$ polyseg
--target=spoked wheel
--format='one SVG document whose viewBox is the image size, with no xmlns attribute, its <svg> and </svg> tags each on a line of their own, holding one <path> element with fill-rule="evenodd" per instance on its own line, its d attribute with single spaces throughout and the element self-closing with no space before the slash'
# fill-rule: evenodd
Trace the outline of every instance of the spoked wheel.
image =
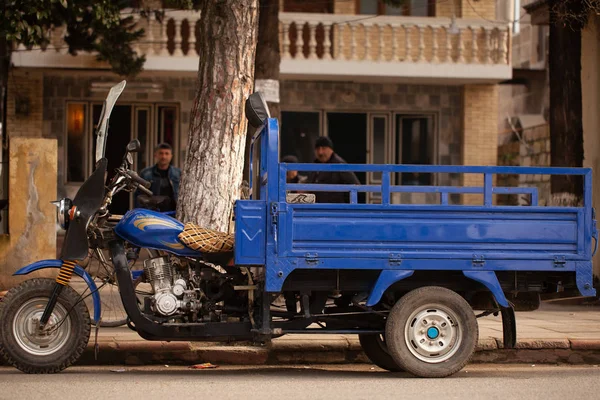
<svg viewBox="0 0 600 400">
<path fill-rule="evenodd" d="M 402 370 L 389 353 L 384 335 L 360 334 L 359 339 L 362 348 L 367 357 L 376 365 L 381 368 L 393 372 L 401 372 Z"/>
<path fill-rule="evenodd" d="M 77 361 L 86 347 L 90 336 L 90 319 L 88 309 L 76 291 L 68 286 L 63 288 L 50 319 L 44 328 L 40 330 L 39 323 L 55 284 L 53 279 L 32 279 L 22 283 L 9 291 L 0 303 L 0 354 L 7 363 L 26 373 L 54 373 L 62 371 Z"/>
<path fill-rule="evenodd" d="M 95 283 L 98 288 L 98 292 L 101 302 L 101 307 L 102 313 L 99 327 L 117 327 L 125 325 L 127 322 L 128 316 L 122 304 L 113 264 L 108 261 L 108 256 L 99 256 L 97 252 L 91 252 L 90 265 L 86 268 L 93 278 Z M 134 289 L 136 289 L 143 279 L 143 275 L 133 281 Z M 138 298 L 138 305 L 143 304 Z"/>
<path fill-rule="evenodd" d="M 128 316 L 123 306 L 118 286 L 114 274 L 110 277 L 103 277 L 95 279 L 95 283 L 99 289 L 102 311 L 101 320 L 99 324 L 100 327 L 117 327 L 125 325 L 127 322 Z M 132 282 L 136 290 L 143 277 L 141 276 Z M 138 298 L 138 306 L 142 303 Z"/>
<path fill-rule="evenodd" d="M 424 287 L 412 291 L 401 298 L 390 312 L 386 325 L 386 336 L 389 353 L 394 361 L 404 370 L 420 377 L 443 377 L 451 375 L 462 369 L 467 363 L 475 350 L 478 338 L 478 328 L 475 316 L 469 304 L 457 293 L 442 287 Z"/>
</svg>

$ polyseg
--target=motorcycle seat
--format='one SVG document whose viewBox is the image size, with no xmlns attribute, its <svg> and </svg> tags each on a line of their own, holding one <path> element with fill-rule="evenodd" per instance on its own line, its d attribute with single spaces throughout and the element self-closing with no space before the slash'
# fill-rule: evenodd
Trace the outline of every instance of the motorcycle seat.
<svg viewBox="0 0 600 400">
<path fill-rule="evenodd" d="M 182 232 L 178 235 L 178 239 L 187 247 L 193 250 L 205 253 L 224 253 L 233 251 L 234 243 L 234 235 L 214 230 L 201 227 L 193 223 L 186 223 Z"/>
</svg>

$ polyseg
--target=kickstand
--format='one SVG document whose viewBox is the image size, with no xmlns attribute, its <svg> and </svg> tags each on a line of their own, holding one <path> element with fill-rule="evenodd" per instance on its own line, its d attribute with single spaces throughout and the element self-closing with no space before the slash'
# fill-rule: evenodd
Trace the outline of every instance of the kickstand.
<svg viewBox="0 0 600 400">
<path fill-rule="evenodd" d="M 100 319 L 95 325 L 95 336 L 94 351 L 95 361 L 99 360 L 98 359 L 99 346 L 98 343 L 98 337 L 99 329 L 102 318 L 100 318 Z"/>
</svg>

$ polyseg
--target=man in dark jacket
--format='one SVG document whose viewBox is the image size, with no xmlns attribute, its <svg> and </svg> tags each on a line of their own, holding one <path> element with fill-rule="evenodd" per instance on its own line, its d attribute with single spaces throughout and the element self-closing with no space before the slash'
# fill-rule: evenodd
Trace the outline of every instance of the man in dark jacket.
<svg viewBox="0 0 600 400">
<path fill-rule="evenodd" d="M 164 143 L 156 147 L 154 154 L 156 164 L 141 171 L 140 176 L 151 183 L 150 189 L 154 195 L 151 199 L 144 195 L 140 191 L 136 192 L 135 203 L 135 207 L 147 207 L 151 204 L 163 211 L 175 211 L 181 175 L 181 170 L 171 165 L 172 156 L 173 156 L 170 144 Z"/>
<path fill-rule="evenodd" d="M 353 172 L 340 172 L 321 171 L 311 173 L 308 179 L 308 183 L 323 184 L 333 184 L 356 185 L 360 184 L 359 180 Z M 315 162 L 325 164 L 345 163 L 347 162 L 334 152 L 332 141 L 327 137 L 319 137 L 315 144 L 315 152 L 316 158 Z M 317 203 L 349 203 L 349 192 L 315 192 Z"/>
</svg>

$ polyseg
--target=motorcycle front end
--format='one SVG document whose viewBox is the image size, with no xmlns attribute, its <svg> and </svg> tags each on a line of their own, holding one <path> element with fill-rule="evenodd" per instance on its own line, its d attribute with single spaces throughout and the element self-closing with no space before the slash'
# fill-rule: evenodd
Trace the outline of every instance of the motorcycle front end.
<svg viewBox="0 0 600 400">
<path fill-rule="evenodd" d="M 115 192 L 142 186 L 131 171 L 125 170 L 106 187 L 107 160 L 104 156 L 110 114 L 125 85 L 124 80 L 111 88 L 103 106 L 101 118 L 97 129 L 96 160 L 96 169 L 82 185 L 73 200 L 65 198 L 54 203 L 57 207 L 57 222 L 66 232 L 59 260 L 43 260 L 23 268 L 15 274 L 22 275 L 44 268 L 58 268 L 56 279 L 42 278 L 28 279 L 9 290 L 0 302 L 0 355 L 6 363 L 26 373 L 55 373 L 63 370 L 77 361 L 88 345 L 92 321 L 83 296 L 68 285 L 74 272 L 87 282 L 94 297 L 95 324 L 99 316 L 98 298 L 94 282 L 78 263 L 88 257 L 90 235 L 104 216 L 108 214 L 107 209 Z M 134 143 L 127 151 L 124 164 L 130 159 L 130 151 L 136 151 Z"/>
</svg>

